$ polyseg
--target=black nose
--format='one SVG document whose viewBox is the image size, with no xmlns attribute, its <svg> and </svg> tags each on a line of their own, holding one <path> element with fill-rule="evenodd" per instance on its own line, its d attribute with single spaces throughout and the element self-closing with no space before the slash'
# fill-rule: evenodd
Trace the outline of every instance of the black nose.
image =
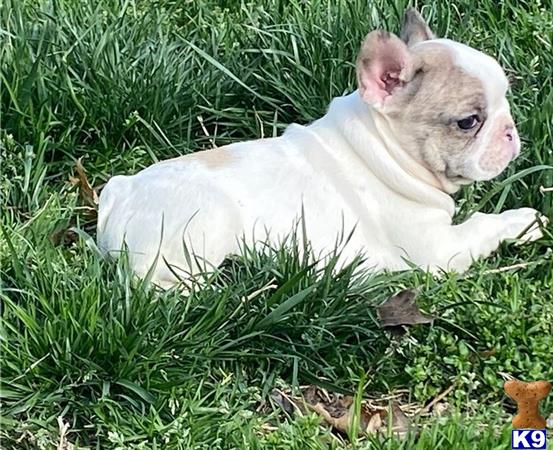
<svg viewBox="0 0 553 450">
<path fill-rule="evenodd" d="M 510 142 L 512 142 L 514 138 L 514 127 L 510 125 L 505 127 L 505 135 L 506 139 Z"/>
</svg>

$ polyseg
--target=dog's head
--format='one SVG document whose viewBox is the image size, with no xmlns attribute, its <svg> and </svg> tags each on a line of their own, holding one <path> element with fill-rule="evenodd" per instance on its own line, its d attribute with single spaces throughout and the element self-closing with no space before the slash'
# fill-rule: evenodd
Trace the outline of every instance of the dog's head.
<svg viewBox="0 0 553 450">
<path fill-rule="evenodd" d="M 477 180 L 487 180 L 497 176 L 520 151 L 520 142 L 506 97 L 508 82 L 502 69 L 496 60 L 466 45 L 445 39 L 436 39 L 417 11 L 410 9 L 406 12 L 401 37 L 382 31 L 371 32 L 364 41 L 357 62 L 358 91 L 363 99 L 387 118 L 400 144 L 416 159 L 439 178 L 446 190 L 455 191 L 461 185 Z"/>
</svg>

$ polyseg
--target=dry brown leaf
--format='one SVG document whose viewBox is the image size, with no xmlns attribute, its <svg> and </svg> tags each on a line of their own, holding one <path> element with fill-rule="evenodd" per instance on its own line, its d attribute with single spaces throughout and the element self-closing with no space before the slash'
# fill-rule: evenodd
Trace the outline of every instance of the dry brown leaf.
<svg viewBox="0 0 553 450">
<path fill-rule="evenodd" d="M 277 403 L 290 415 L 293 411 L 303 413 L 310 411 L 314 412 L 318 415 L 329 425 L 341 433 L 348 433 L 351 429 L 354 420 L 355 408 L 353 397 L 329 392 L 322 388 L 312 385 L 302 388 L 302 397 L 285 395 L 282 391 L 274 390 L 272 396 L 273 400 Z M 392 415 L 391 422 L 392 432 L 402 437 L 407 433 L 409 426 L 409 420 L 395 401 L 391 403 L 389 407 L 383 406 L 377 406 L 368 401 L 363 401 L 361 405 L 358 434 L 372 434 L 386 431 L 388 427 L 388 410 Z"/>
<path fill-rule="evenodd" d="M 336 429 L 340 431 L 345 433 L 351 425 L 352 419 L 352 413 L 351 408 L 346 410 L 342 411 L 341 415 L 332 415 L 326 408 L 324 404 L 318 403 L 314 405 L 306 405 L 313 411 L 323 418 L 327 423 Z M 334 409 L 334 414 L 337 412 Z"/>
<path fill-rule="evenodd" d="M 377 413 L 373 415 L 372 416 L 367 424 L 364 428 L 365 432 L 369 434 L 374 434 L 381 430 L 383 424 L 381 416 L 379 413 Z"/>
<path fill-rule="evenodd" d="M 297 412 L 305 412 L 300 410 L 297 405 L 293 398 L 292 398 L 281 390 L 274 388 L 271 394 L 271 399 L 277 404 L 278 404 L 285 413 L 290 416 Z"/>
<path fill-rule="evenodd" d="M 415 303 L 415 299 L 416 295 L 415 291 L 411 289 L 407 289 L 389 298 L 381 305 L 376 308 L 380 321 L 380 325 L 385 328 L 390 327 L 395 327 L 403 325 L 410 325 L 431 323 L 435 319 L 431 316 L 423 314 Z"/>
<path fill-rule="evenodd" d="M 410 421 L 403 411 L 398 403 L 394 401 L 391 404 L 391 412 L 392 416 L 391 427 L 391 431 L 398 436 L 402 438 L 406 436 L 407 432 L 409 431 Z M 388 410 L 384 411 L 387 417 Z"/>
<path fill-rule="evenodd" d="M 66 247 L 70 246 L 74 243 L 78 241 L 78 234 L 70 228 L 71 224 L 70 226 L 62 228 L 56 230 L 51 234 L 50 234 L 49 238 L 51 242 L 54 246 L 62 245 Z"/>
<path fill-rule="evenodd" d="M 97 220 L 99 199 L 97 189 L 92 187 L 89 182 L 80 158 L 75 162 L 75 171 L 77 176 L 69 176 L 69 183 L 78 189 L 79 197 L 81 206 L 77 209 L 79 215 L 83 220 L 79 224 L 80 229 L 95 229 Z M 76 216 L 73 216 L 65 227 L 56 229 L 48 236 L 54 246 L 62 245 L 68 247 L 78 241 L 78 235 L 72 228 L 77 225 Z"/>
<path fill-rule="evenodd" d="M 82 164 L 81 159 L 78 159 L 75 164 L 76 177 L 70 176 L 69 180 L 71 184 L 78 187 L 79 191 L 79 196 L 83 205 L 88 207 L 95 211 L 96 211 L 99 203 L 99 199 L 98 195 L 96 191 L 90 184 L 87 177 L 86 172 Z"/>
</svg>

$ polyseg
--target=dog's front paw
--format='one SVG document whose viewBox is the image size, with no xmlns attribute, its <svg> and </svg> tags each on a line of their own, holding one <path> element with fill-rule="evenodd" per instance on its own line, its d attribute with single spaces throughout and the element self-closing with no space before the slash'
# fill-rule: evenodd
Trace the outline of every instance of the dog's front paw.
<svg viewBox="0 0 553 450">
<path fill-rule="evenodd" d="M 513 239 L 523 243 L 534 241 L 543 237 L 543 235 L 540 229 L 540 224 L 546 225 L 549 221 L 537 211 L 531 208 L 522 208 L 518 209 L 505 211 L 501 214 L 501 218 L 505 220 L 505 239 Z"/>
</svg>

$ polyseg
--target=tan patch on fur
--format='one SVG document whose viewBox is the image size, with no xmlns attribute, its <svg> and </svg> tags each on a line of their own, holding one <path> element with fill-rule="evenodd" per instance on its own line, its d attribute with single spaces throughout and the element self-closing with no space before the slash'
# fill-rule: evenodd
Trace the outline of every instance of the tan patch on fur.
<svg viewBox="0 0 553 450">
<path fill-rule="evenodd" d="M 391 118 L 397 128 L 398 135 L 404 147 L 420 162 L 435 173 L 455 172 L 466 158 L 467 150 L 477 137 L 478 126 L 469 131 L 460 130 L 455 123 L 471 114 L 478 114 L 484 122 L 486 118 L 486 98 L 482 82 L 454 63 L 450 50 L 439 44 L 430 42 L 412 49 L 412 78 L 400 91 L 394 92 L 385 108 L 385 114 Z"/>
<path fill-rule="evenodd" d="M 411 95 L 408 106 L 415 108 L 426 117 L 433 116 L 436 111 L 461 114 L 473 111 L 477 109 L 485 110 L 486 102 L 483 85 L 480 79 L 466 72 L 462 67 L 455 65 L 452 56 L 451 50 L 439 44 L 428 43 L 415 49 L 412 54 L 415 59 L 415 66 L 417 71 L 414 75 L 415 78 L 421 77 L 418 87 L 414 93 L 407 88 L 406 93 Z"/>
<path fill-rule="evenodd" d="M 172 163 L 179 161 L 190 162 L 195 161 L 199 162 L 211 169 L 215 169 L 223 167 L 229 164 L 234 160 L 234 156 L 228 151 L 226 146 L 200 151 L 165 160 L 158 163 L 157 166 Z"/>
<path fill-rule="evenodd" d="M 227 166 L 232 162 L 234 158 L 225 146 L 213 149 L 201 151 L 193 154 L 192 157 L 197 161 L 202 163 L 211 169 L 215 169 Z"/>
</svg>

